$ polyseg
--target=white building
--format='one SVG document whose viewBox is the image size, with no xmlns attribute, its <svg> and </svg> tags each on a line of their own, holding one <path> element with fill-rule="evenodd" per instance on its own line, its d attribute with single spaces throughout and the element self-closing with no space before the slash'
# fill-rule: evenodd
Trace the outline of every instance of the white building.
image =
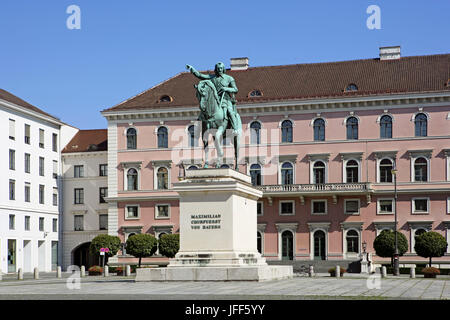
<svg viewBox="0 0 450 320">
<path fill-rule="evenodd" d="M 69 126 L 52 116 L 26 102 L 6 91 L 0 89 L 0 148 L 2 155 L 0 159 L 0 166 L 2 174 L 2 179 L 0 191 L 0 268 L 3 273 L 10 272 L 16 272 L 20 267 L 25 272 L 31 272 L 36 266 L 41 271 L 50 271 L 55 269 L 59 262 L 61 253 L 58 233 L 60 228 L 59 210 L 60 200 L 61 149 L 71 139 L 78 129 Z"/>
<path fill-rule="evenodd" d="M 63 248 L 63 262 L 62 266 L 64 270 L 70 265 L 83 265 L 87 267 L 98 263 L 97 258 L 89 253 L 89 246 L 92 239 L 102 233 L 107 234 L 108 212 L 108 205 L 104 199 L 107 195 L 107 129 L 101 130 L 80 130 L 62 151 L 63 189 L 63 230 L 62 234 Z"/>
</svg>

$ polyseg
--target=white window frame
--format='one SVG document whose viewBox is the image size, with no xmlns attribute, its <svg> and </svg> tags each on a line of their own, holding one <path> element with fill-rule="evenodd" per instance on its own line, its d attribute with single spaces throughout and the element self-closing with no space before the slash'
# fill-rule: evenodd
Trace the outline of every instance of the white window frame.
<svg viewBox="0 0 450 320">
<path fill-rule="evenodd" d="M 278 126 L 280 134 L 280 144 L 292 144 L 294 141 L 294 133 L 295 121 L 287 116 L 279 121 Z M 292 125 L 292 142 L 282 142 L 282 123 L 287 120 L 290 121 Z"/>
<path fill-rule="evenodd" d="M 296 238 L 298 226 L 298 223 L 278 223 L 280 224 L 276 224 L 277 231 L 278 245 L 278 259 L 281 260 L 282 258 L 282 236 L 283 232 L 288 231 L 292 233 L 293 237 L 293 261 L 297 260 L 297 251 Z"/>
<path fill-rule="evenodd" d="M 257 201 L 257 205 L 260 204 L 261 206 L 261 214 L 258 214 L 257 212 L 257 217 L 260 217 L 264 215 L 264 202 L 262 201 Z M 280 211 L 281 213 L 281 210 Z"/>
<path fill-rule="evenodd" d="M 187 125 L 185 129 L 187 140 L 186 147 L 189 148 L 194 148 L 199 147 L 199 137 L 200 139 L 199 132 L 201 136 L 201 132 L 199 130 L 198 125 L 196 125 L 195 123 L 191 123 Z M 193 126 L 194 128 L 194 145 L 192 146 L 190 146 L 190 138 L 189 127 L 190 127 Z"/>
<path fill-rule="evenodd" d="M 279 203 L 279 216 L 294 216 L 295 214 L 295 200 L 280 200 Z M 282 203 L 292 203 L 292 211 L 294 211 L 290 214 L 282 214 Z"/>
<path fill-rule="evenodd" d="M 170 166 L 164 165 L 154 166 L 154 190 L 162 190 L 160 191 L 170 190 L 171 188 L 171 170 Z M 157 176 L 158 170 L 161 168 L 165 168 L 167 169 L 168 179 L 168 189 L 158 189 L 158 174 Z M 138 182 L 139 184 L 139 181 Z"/>
<path fill-rule="evenodd" d="M 293 177 L 293 184 L 295 184 L 296 180 L 296 176 L 295 163 L 294 163 L 291 161 L 287 160 L 280 163 L 278 167 L 278 184 L 281 185 L 282 183 L 282 174 L 281 176 L 282 165 L 285 163 L 290 163 L 292 165 Z"/>
<path fill-rule="evenodd" d="M 156 126 L 154 131 L 156 138 L 156 149 L 161 150 L 165 150 L 171 148 L 170 143 L 170 130 L 168 126 L 163 124 L 159 124 L 161 125 Z M 166 128 L 167 132 L 167 147 L 159 147 L 159 143 L 158 132 L 161 127 L 162 127 Z"/>
<path fill-rule="evenodd" d="M 133 125 L 129 125 L 128 127 L 124 128 L 123 134 L 125 138 L 125 144 L 124 149 L 127 150 L 137 150 L 138 134 L 139 132 L 138 128 Z M 128 146 L 127 133 L 129 129 L 135 129 L 136 133 L 136 149 L 128 149 Z"/>
<path fill-rule="evenodd" d="M 353 198 L 351 199 L 344 199 L 344 214 L 349 215 L 360 215 L 360 199 L 358 198 Z M 358 211 L 355 213 L 353 213 L 347 212 L 346 204 L 350 201 L 357 201 L 358 203 Z"/>
<path fill-rule="evenodd" d="M 140 205 L 138 204 L 128 204 L 125 206 L 124 215 L 124 220 L 139 220 L 141 216 L 140 207 Z M 137 217 L 129 217 L 128 214 L 128 208 L 130 207 L 137 207 Z"/>
<path fill-rule="evenodd" d="M 260 120 L 254 119 L 249 122 L 248 121 L 247 127 L 249 135 L 247 136 L 249 137 L 248 144 L 251 146 L 258 146 L 263 144 L 263 138 L 262 134 L 263 130 L 264 127 L 262 122 Z M 251 125 L 253 122 L 257 122 L 260 124 L 259 139 L 259 144 L 255 143 L 252 143 L 251 138 L 251 129 L 252 131 Z"/>
<path fill-rule="evenodd" d="M 450 197 L 448 197 L 447 200 L 447 214 L 450 214 Z"/>
<path fill-rule="evenodd" d="M 358 165 L 358 182 L 356 183 L 360 183 L 361 181 L 361 162 L 359 159 L 355 158 L 350 158 L 343 161 L 343 183 L 347 183 L 347 163 L 352 160 L 356 161 Z M 327 169 L 327 166 L 326 167 Z"/>
<path fill-rule="evenodd" d="M 319 230 L 324 232 L 325 234 L 325 260 L 329 260 L 329 229 L 330 223 L 326 222 L 315 222 L 311 223 L 308 223 L 310 236 L 310 260 L 314 260 L 314 233 Z"/>
<path fill-rule="evenodd" d="M 391 215 L 395 214 L 396 206 L 395 199 L 393 198 L 378 198 L 377 201 L 377 215 Z M 381 212 L 380 207 L 380 201 L 391 200 L 392 202 L 392 212 L 386 213 L 388 212 Z"/>
<path fill-rule="evenodd" d="M 135 166 L 129 166 L 131 167 L 127 167 L 124 171 L 124 190 L 127 191 L 134 192 L 132 191 L 137 191 L 141 189 L 140 184 L 140 168 Z M 135 190 L 129 190 L 128 187 L 128 181 L 127 177 L 128 175 L 128 171 L 131 169 L 135 169 L 137 172 L 137 189 Z"/>
<path fill-rule="evenodd" d="M 429 214 L 430 212 L 430 198 L 428 197 L 415 197 L 411 199 L 411 213 L 414 214 L 419 214 L 417 215 L 424 214 Z M 427 211 L 425 212 L 417 212 L 415 206 L 415 200 L 422 200 L 425 199 L 427 200 Z"/>
<path fill-rule="evenodd" d="M 424 155 L 418 155 L 414 157 L 411 157 L 411 182 L 423 183 L 428 182 L 430 182 L 430 176 L 431 170 L 430 165 L 431 163 L 430 158 Z M 419 158 L 423 158 L 426 160 L 427 164 L 427 179 L 425 182 L 423 181 L 416 181 L 415 178 L 415 161 Z"/>
<path fill-rule="evenodd" d="M 316 162 L 323 162 L 325 166 L 324 181 L 325 184 L 328 183 L 328 161 L 324 159 L 316 159 L 310 161 L 310 184 L 315 184 L 314 179 L 314 166 Z"/>
<path fill-rule="evenodd" d="M 392 182 L 381 182 L 380 169 L 380 167 L 381 161 L 386 159 L 390 160 L 392 164 L 392 168 L 394 168 L 396 167 L 396 163 L 394 158 L 388 157 L 384 157 L 377 159 L 376 165 L 377 164 L 376 170 L 377 174 L 377 183 L 390 184 L 394 184 L 394 177 L 392 177 Z"/>
<path fill-rule="evenodd" d="M 155 220 L 167 220 L 171 218 L 171 205 L 168 203 L 156 203 L 154 209 L 154 216 Z M 158 207 L 160 206 L 167 206 L 168 208 L 168 216 L 166 217 L 162 217 L 158 216 Z"/>
<path fill-rule="evenodd" d="M 323 215 L 327 215 L 328 213 L 328 203 L 327 199 L 312 199 L 311 202 L 311 215 L 319 215 L 319 216 Z M 314 213 L 314 203 L 316 203 L 317 202 L 325 202 L 325 213 Z"/>
<path fill-rule="evenodd" d="M 361 230 L 359 230 L 356 228 L 351 227 L 349 228 L 344 230 L 343 235 L 343 251 L 345 259 L 354 258 L 358 257 L 362 250 L 361 245 Z M 347 233 L 352 230 L 355 231 L 356 231 L 358 235 L 358 253 L 354 253 L 354 252 L 349 253 L 347 250 L 348 245 L 347 244 Z"/>
</svg>

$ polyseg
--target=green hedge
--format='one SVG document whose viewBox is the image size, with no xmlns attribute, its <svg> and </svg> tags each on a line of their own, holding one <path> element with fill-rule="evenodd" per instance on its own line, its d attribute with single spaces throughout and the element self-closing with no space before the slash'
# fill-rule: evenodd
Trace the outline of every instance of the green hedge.
<svg viewBox="0 0 450 320">
<path fill-rule="evenodd" d="M 399 267 L 400 274 L 410 274 L 410 268 L 401 267 L 400 269 Z M 416 267 L 415 270 L 416 275 L 423 275 L 422 269 L 426 268 L 425 267 L 425 264 L 424 266 Z M 450 269 L 439 269 L 440 273 L 440 275 L 450 275 Z M 390 266 L 386 266 L 387 272 L 389 274 L 393 274 L 393 267 L 389 265 Z"/>
</svg>

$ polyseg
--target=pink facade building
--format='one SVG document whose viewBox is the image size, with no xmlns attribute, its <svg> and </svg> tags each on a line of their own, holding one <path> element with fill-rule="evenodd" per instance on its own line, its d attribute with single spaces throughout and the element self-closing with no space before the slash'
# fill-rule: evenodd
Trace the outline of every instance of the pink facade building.
<svg viewBox="0 0 450 320">
<path fill-rule="evenodd" d="M 380 48 L 380 58 L 363 60 L 264 67 L 248 67 L 248 59 L 232 59 L 227 74 L 235 78 L 239 91 L 236 96 L 244 132 L 238 170 L 251 175 L 253 184 L 263 191 L 258 207 L 258 248 L 267 260 L 357 260 L 364 247 L 374 254 L 373 241 L 382 229 L 394 229 L 394 211 L 398 213 L 398 229 L 407 237 L 409 244 L 408 252 L 400 259 L 401 263 L 425 261 L 414 252 L 414 236 L 422 232 L 432 230 L 449 239 L 450 215 L 450 54 L 407 57 L 400 57 L 399 52 L 386 56 Z M 171 189 L 181 173 L 181 163 L 189 171 L 202 167 L 203 154 L 198 117 L 198 103 L 193 86 L 198 80 L 191 74 L 184 72 L 136 96 L 102 112 L 108 121 L 108 233 L 119 236 L 125 242 L 128 236 L 135 233 L 151 233 L 157 237 L 165 233 L 177 233 L 179 229 L 178 195 Z M 224 163 L 231 166 L 233 162 L 233 147 L 226 141 Z M 122 263 L 136 260 L 123 252 L 117 257 Z M 449 255 L 436 259 L 436 263 L 450 262 Z M 166 261 L 157 256 L 146 261 Z M 384 260 L 374 255 L 375 262 Z M 398 197 L 395 202 L 395 184 Z"/>
</svg>

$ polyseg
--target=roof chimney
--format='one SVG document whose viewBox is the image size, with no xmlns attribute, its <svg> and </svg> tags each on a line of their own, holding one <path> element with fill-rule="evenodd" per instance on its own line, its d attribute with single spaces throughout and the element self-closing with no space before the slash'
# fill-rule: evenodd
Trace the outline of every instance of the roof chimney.
<svg viewBox="0 0 450 320">
<path fill-rule="evenodd" d="M 392 46 L 388 47 L 381 47 L 379 48 L 380 52 L 379 51 L 380 59 L 381 60 L 393 60 L 400 59 L 400 46 Z"/>
<path fill-rule="evenodd" d="M 241 58 L 231 58 L 230 60 L 230 64 L 231 70 L 247 70 L 249 66 L 249 60 L 247 57 L 243 57 Z"/>
</svg>

